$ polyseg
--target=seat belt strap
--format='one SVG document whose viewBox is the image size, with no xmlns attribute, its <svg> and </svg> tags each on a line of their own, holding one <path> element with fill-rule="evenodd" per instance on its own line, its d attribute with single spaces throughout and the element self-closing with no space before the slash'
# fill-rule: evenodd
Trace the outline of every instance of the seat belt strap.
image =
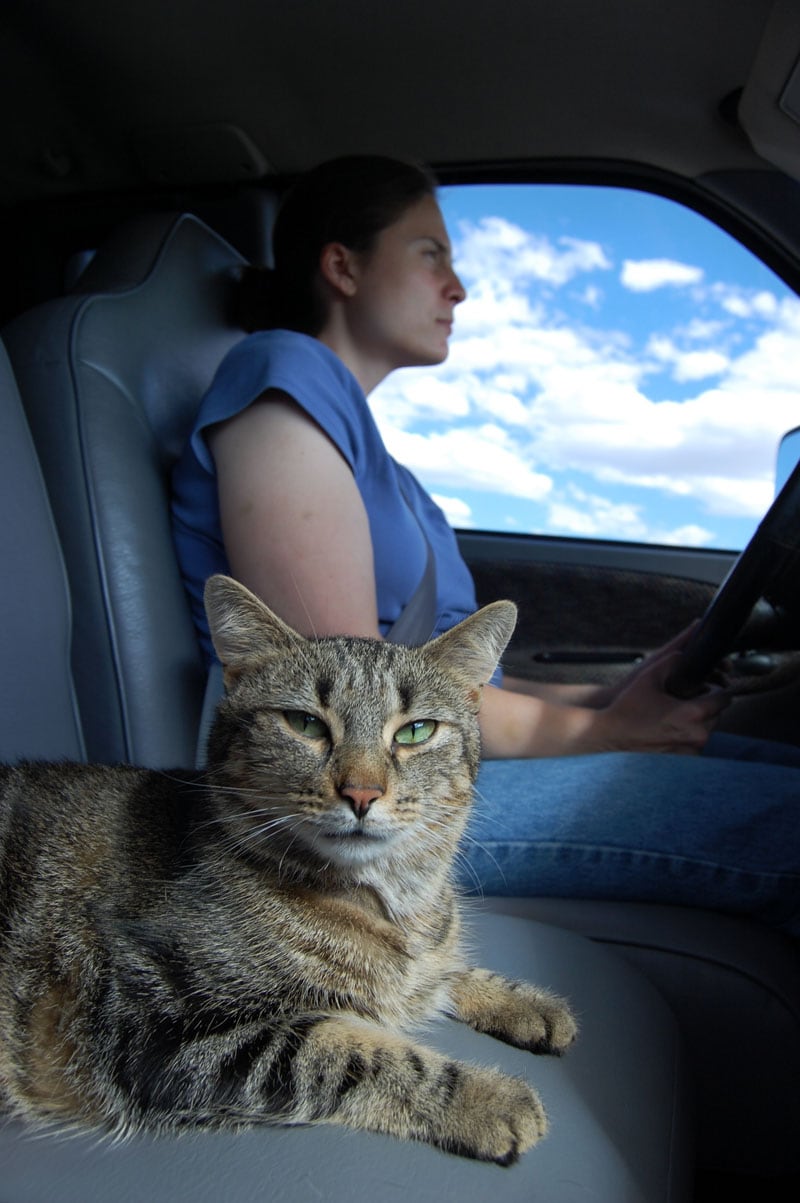
<svg viewBox="0 0 800 1203">
<path fill-rule="evenodd" d="M 398 482 L 403 497 L 418 526 L 426 548 L 427 556 L 424 572 L 419 584 L 397 619 L 385 636 L 386 641 L 413 646 L 420 646 L 430 639 L 436 627 L 437 613 L 437 579 L 435 558 L 432 546 L 412 504 L 405 482 L 400 475 Z"/>
<path fill-rule="evenodd" d="M 437 582 L 435 556 L 429 541 L 423 531 L 427 552 L 426 566 L 419 584 L 398 618 L 383 638 L 394 643 L 416 646 L 426 643 L 431 637 L 436 627 L 437 609 Z"/>
</svg>

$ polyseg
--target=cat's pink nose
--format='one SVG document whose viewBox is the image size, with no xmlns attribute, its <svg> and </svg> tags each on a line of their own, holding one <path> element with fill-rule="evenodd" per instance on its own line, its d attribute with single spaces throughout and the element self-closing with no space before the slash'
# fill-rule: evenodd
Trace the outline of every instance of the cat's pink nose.
<svg viewBox="0 0 800 1203">
<path fill-rule="evenodd" d="M 380 787 L 372 786 L 361 787 L 345 783 L 339 790 L 340 795 L 348 801 L 357 819 L 363 819 L 367 814 L 373 802 L 383 795 L 383 791 Z"/>
</svg>

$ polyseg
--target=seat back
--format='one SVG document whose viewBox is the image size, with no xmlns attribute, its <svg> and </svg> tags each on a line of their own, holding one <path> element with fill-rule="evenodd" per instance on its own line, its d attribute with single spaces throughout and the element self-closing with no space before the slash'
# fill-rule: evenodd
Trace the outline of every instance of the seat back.
<svg viewBox="0 0 800 1203">
<path fill-rule="evenodd" d="M 81 759 L 85 751 L 70 667 L 71 611 L 65 568 L 42 475 L 5 348 L 0 344 L 0 562 L 4 566 L 0 600 L 0 761 L 11 762 L 24 758 Z"/>
<path fill-rule="evenodd" d="M 89 760 L 106 762 L 129 761 L 157 768 L 193 764 L 205 674 L 173 548 L 169 507 L 169 479 L 200 402 L 223 355 L 242 334 L 229 316 L 233 278 L 245 260 L 228 244 L 192 215 L 146 217 L 121 231 L 97 253 L 72 294 L 37 307 L 9 324 L 4 334 L 45 477 L 65 560 L 74 609 L 71 662 Z"/>
</svg>

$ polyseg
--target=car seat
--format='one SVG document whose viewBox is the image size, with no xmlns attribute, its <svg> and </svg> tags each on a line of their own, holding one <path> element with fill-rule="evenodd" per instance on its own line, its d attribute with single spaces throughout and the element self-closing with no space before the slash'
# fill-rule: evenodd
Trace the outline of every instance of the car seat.
<svg viewBox="0 0 800 1203">
<path fill-rule="evenodd" d="M 152 767 L 192 763 L 205 673 L 172 546 L 168 501 L 170 472 L 186 438 L 197 407 L 224 353 L 243 333 L 232 323 L 228 310 L 232 277 L 244 261 L 238 253 L 195 219 L 156 214 L 119 231 L 79 278 L 75 291 L 21 316 L 4 332 L 52 501 L 56 525 L 64 551 L 74 610 L 72 666 L 89 759 L 104 762 L 129 761 Z"/>
<path fill-rule="evenodd" d="M 0 473 L 6 512 L 11 513 L 25 476 L 41 513 L 5 551 L 18 595 L 32 604 L 20 607 L 9 662 L 19 666 L 40 638 L 39 613 L 31 595 L 49 564 L 56 639 L 46 654 L 39 693 L 58 679 L 67 736 L 55 726 L 3 748 L 7 755 L 81 755 L 83 737 L 76 722 L 75 695 L 90 759 L 134 759 L 154 765 L 190 763 L 203 686 L 189 613 L 172 558 L 165 478 L 202 391 L 227 346 L 239 335 L 227 318 L 228 285 L 240 258 L 197 219 L 185 217 L 136 226 L 98 254 L 78 293 L 47 304 L 16 321 L 7 332 L 25 394 L 67 563 L 67 585 L 34 451 L 10 372 L 0 376 L 4 439 L 0 451 L 16 473 Z M 608 1203 L 674 1203 L 691 1198 L 691 1109 L 679 1033 L 669 1009 L 647 980 L 612 955 L 573 933 L 512 917 L 476 913 L 471 919 L 476 957 L 500 971 L 537 980 L 569 995 L 581 1016 L 582 1036 L 576 1048 L 564 1059 L 536 1058 L 450 1022 L 438 1024 L 431 1041 L 452 1054 L 502 1066 L 537 1082 L 552 1117 L 552 1135 L 511 1170 L 504 1171 L 385 1138 L 333 1129 L 276 1129 L 162 1139 L 139 1135 L 121 1143 L 99 1143 L 95 1137 L 31 1136 L 11 1121 L 0 1128 L 0 1175 L 3 1203 L 100 1199 L 245 1203 L 254 1197 L 294 1203 L 310 1200 L 521 1200 L 536 1197 L 559 1203 L 589 1197 Z M 33 731 L 39 722 L 35 707 L 24 722 Z M 15 699 L 3 694 L 4 724 Z"/>
<path fill-rule="evenodd" d="M 0 562 L 4 567 L 0 604 L 0 761 L 13 762 L 23 759 L 81 759 L 84 755 L 84 743 L 70 665 L 71 626 L 72 614 L 64 564 L 43 479 L 5 348 L 0 344 L 0 494 L 2 498 L 2 521 L 0 525 Z"/>
</svg>

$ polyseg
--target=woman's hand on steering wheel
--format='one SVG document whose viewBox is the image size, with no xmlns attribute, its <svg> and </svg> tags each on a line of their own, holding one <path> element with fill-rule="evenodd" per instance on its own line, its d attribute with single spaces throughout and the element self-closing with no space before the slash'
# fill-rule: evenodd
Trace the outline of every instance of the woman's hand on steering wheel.
<svg viewBox="0 0 800 1203">
<path fill-rule="evenodd" d="M 667 644 L 650 655 L 610 693 L 608 703 L 596 714 L 595 733 L 608 750 L 628 750 L 642 752 L 669 752 L 677 754 L 698 754 L 704 747 L 721 714 L 731 701 L 724 679 L 717 673 L 707 684 L 704 691 L 689 699 L 678 699 L 666 691 L 665 684 L 680 657 L 682 649 L 692 636 L 696 624 L 691 625 Z"/>
</svg>

